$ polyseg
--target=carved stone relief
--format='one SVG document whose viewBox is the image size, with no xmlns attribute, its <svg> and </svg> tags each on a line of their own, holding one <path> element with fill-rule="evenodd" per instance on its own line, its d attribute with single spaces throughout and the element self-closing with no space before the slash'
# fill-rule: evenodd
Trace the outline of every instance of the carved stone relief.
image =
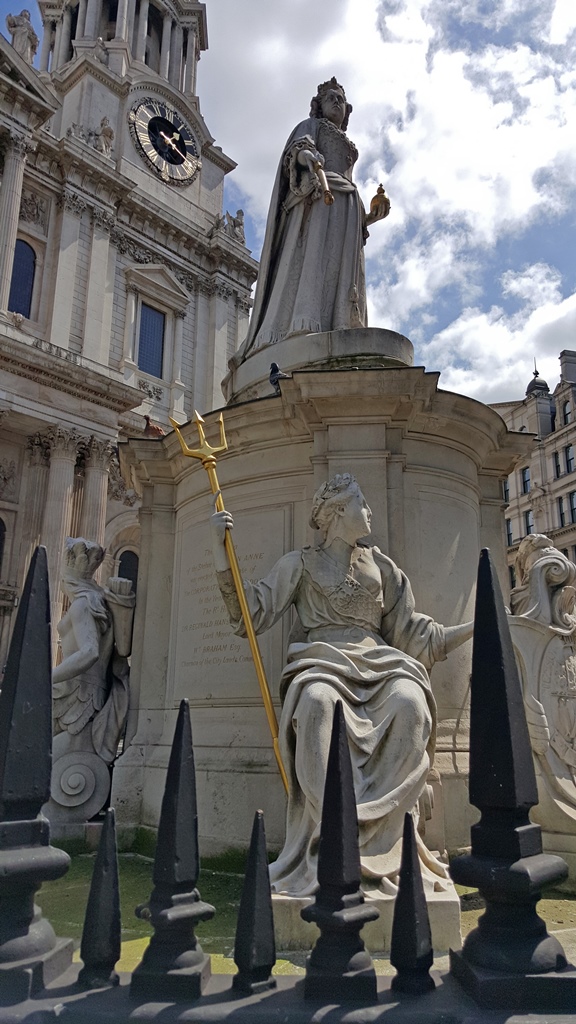
<svg viewBox="0 0 576 1024">
<path fill-rule="evenodd" d="M 128 488 L 124 479 L 121 474 L 118 456 L 114 453 L 111 459 L 109 468 L 108 489 L 108 496 L 109 500 L 118 501 L 129 507 L 134 506 L 140 497 L 133 488 Z"/>
<path fill-rule="evenodd" d="M 548 832 L 576 835 L 576 617 L 574 613 L 576 598 L 576 566 L 557 549 L 549 538 L 538 533 L 525 538 L 519 547 L 516 563 L 518 585 L 511 593 L 510 628 L 522 682 L 528 726 L 535 762 L 540 802 L 531 816 Z"/>
<path fill-rule="evenodd" d="M 37 225 L 45 235 L 48 227 L 48 200 L 24 188 L 22 192 L 19 217 L 21 221 Z"/>
</svg>

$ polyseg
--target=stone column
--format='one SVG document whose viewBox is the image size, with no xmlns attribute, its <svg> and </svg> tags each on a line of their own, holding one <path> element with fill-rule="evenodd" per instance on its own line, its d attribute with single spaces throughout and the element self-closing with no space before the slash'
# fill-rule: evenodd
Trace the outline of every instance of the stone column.
<svg viewBox="0 0 576 1024">
<path fill-rule="evenodd" d="M 186 96 L 190 96 L 194 94 L 195 71 L 196 61 L 196 35 L 193 27 L 188 27 L 187 32 L 187 37 L 186 60 L 183 93 L 184 92 Z"/>
<path fill-rule="evenodd" d="M 27 447 L 29 463 L 27 476 L 26 499 L 26 515 L 24 521 L 22 544 L 23 552 L 23 572 L 25 578 L 33 552 L 41 540 L 42 521 L 46 498 L 46 492 L 49 474 L 49 456 L 50 450 L 48 440 L 39 433 L 28 436 Z"/>
<path fill-rule="evenodd" d="M 80 219 L 87 206 L 86 202 L 76 193 L 66 187 L 58 201 L 61 212 L 59 255 L 57 266 L 49 341 L 60 348 L 68 349 L 72 311 L 73 295 L 77 260 L 80 229 Z"/>
<path fill-rule="evenodd" d="M 182 54 L 182 28 L 176 23 L 173 27 L 171 37 L 169 68 L 169 72 L 168 77 L 170 84 L 179 90 L 180 84 L 180 74 Z"/>
<path fill-rule="evenodd" d="M 42 541 L 47 548 L 51 603 L 52 622 L 54 629 L 60 619 L 62 603 L 62 598 L 60 586 L 62 556 L 64 548 L 64 542 L 70 531 L 74 482 L 74 472 L 81 436 L 74 430 L 68 430 L 57 426 L 50 429 L 45 435 L 50 447 L 50 467 L 42 527 Z"/>
<path fill-rule="evenodd" d="M 75 38 L 80 39 L 84 37 L 87 9 L 87 0 L 79 0 L 76 33 Z"/>
<path fill-rule="evenodd" d="M 164 14 L 163 25 L 160 61 L 160 68 L 159 72 L 160 76 L 166 79 L 168 78 L 171 39 L 172 27 L 172 18 L 170 14 Z"/>
<path fill-rule="evenodd" d="M 210 303 L 209 336 L 211 340 L 211 350 L 208 356 L 206 387 L 207 407 L 218 408 L 220 384 L 228 370 L 228 337 L 229 301 L 233 294 L 231 289 L 223 282 L 214 282 Z"/>
<path fill-rule="evenodd" d="M 110 442 L 100 440 L 92 436 L 86 447 L 86 461 L 85 466 L 84 489 L 80 522 L 80 535 L 103 546 L 105 532 L 108 483 L 108 473 L 110 460 L 114 452 L 114 447 Z"/>
<path fill-rule="evenodd" d="M 60 44 L 62 33 L 62 16 L 61 13 L 55 20 L 55 33 L 52 59 L 51 72 L 55 71 L 59 66 Z"/>
<path fill-rule="evenodd" d="M 128 29 L 128 12 L 129 0 L 118 0 L 117 15 L 115 37 L 118 40 L 126 41 Z"/>
<path fill-rule="evenodd" d="M 148 18 L 149 0 L 141 0 L 136 44 L 135 60 L 145 63 L 145 50 L 148 25 Z"/>
<path fill-rule="evenodd" d="M 97 39 L 100 33 L 101 0 L 87 0 L 87 10 L 85 22 L 85 29 L 84 34 L 87 39 Z"/>
<path fill-rule="evenodd" d="M 6 310 L 8 305 L 19 216 L 25 163 L 27 154 L 33 151 L 33 147 L 29 139 L 18 133 L 10 131 L 2 137 L 6 144 L 5 148 L 4 169 L 0 194 L 0 223 L 1 227 L 0 244 L 0 310 Z"/>
<path fill-rule="evenodd" d="M 49 64 L 53 33 L 53 28 L 54 24 L 52 20 L 48 20 L 43 23 L 43 34 L 42 43 L 39 66 L 39 70 L 42 71 L 47 72 L 49 68 Z"/>
<path fill-rule="evenodd" d="M 57 67 L 67 62 L 71 38 L 71 8 L 67 3 L 62 10 L 62 24 L 58 54 L 58 60 Z"/>
</svg>

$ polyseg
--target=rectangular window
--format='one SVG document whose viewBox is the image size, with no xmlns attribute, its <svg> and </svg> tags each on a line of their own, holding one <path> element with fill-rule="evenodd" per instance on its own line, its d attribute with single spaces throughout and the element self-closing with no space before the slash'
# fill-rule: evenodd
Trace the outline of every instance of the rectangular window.
<svg viewBox="0 0 576 1024">
<path fill-rule="evenodd" d="M 514 566 L 510 565 L 508 568 L 509 573 L 510 585 L 510 589 L 513 590 L 516 586 L 516 576 Z"/>
<path fill-rule="evenodd" d="M 573 546 L 572 551 L 572 556 L 571 560 L 576 563 L 576 546 Z"/>
<path fill-rule="evenodd" d="M 557 480 L 561 475 L 561 468 L 560 457 L 559 452 L 555 451 L 553 454 L 554 468 L 554 475 Z"/>
<path fill-rule="evenodd" d="M 558 500 L 559 526 L 561 527 L 565 526 L 566 522 L 565 505 L 564 501 L 564 497 L 559 497 Z"/>
<path fill-rule="evenodd" d="M 532 510 L 528 510 L 524 512 L 525 527 L 525 531 L 526 535 L 534 533 L 534 527 L 533 514 Z"/>
<path fill-rule="evenodd" d="M 570 519 L 571 523 L 576 523 L 576 491 L 569 493 L 569 497 Z"/>
<path fill-rule="evenodd" d="M 522 493 L 526 494 L 530 492 L 530 470 L 527 466 L 521 469 L 521 485 Z"/>
<path fill-rule="evenodd" d="M 571 412 L 570 403 L 567 401 L 562 404 L 562 415 L 563 425 L 567 425 L 571 423 Z"/>
<path fill-rule="evenodd" d="M 142 302 L 141 307 L 138 352 L 138 366 L 143 372 L 158 378 L 162 378 L 164 346 L 165 322 L 165 314 Z"/>
<path fill-rule="evenodd" d="M 568 549 L 561 549 L 561 553 L 568 559 L 569 558 Z"/>
<path fill-rule="evenodd" d="M 506 519 L 506 528 L 507 546 L 511 546 L 513 542 L 513 538 L 512 523 L 510 519 Z"/>
<path fill-rule="evenodd" d="M 575 464 L 574 461 L 574 450 L 571 444 L 564 448 L 565 462 L 566 468 L 566 472 L 569 473 L 573 472 Z"/>
<path fill-rule="evenodd" d="M 502 487 L 503 499 L 507 505 L 509 502 L 509 482 L 507 477 L 502 483 Z"/>
</svg>

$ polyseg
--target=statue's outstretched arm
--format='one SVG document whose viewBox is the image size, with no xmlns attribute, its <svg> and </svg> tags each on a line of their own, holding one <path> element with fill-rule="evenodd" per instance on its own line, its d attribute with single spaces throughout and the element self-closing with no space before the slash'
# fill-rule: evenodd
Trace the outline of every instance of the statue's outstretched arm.
<svg viewBox="0 0 576 1024">
<path fill-rule="evenodd" d="M 460 625 L 444 627 L 445 639 L 445 644 L 446 654 L 448 654 L 471 638 L 473 634 L 474 622 L 470 621 Z"/>
</svg>

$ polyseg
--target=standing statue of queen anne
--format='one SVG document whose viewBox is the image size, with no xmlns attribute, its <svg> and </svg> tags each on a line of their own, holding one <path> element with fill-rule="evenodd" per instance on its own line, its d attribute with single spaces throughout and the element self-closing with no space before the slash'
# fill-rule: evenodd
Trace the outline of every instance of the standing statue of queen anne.
<svg viewBox="0 0 576 1024">
<path fill-rule="evenodd" d="M 270 869 L 273 891 L 300 897 L 313 894 L 317 888 L 317 857 L 323 796 L 335 701 L 343 701 L 356 793 L 361 863 L 365 889 L 394 894 L 397 887 L 404 815 L 410 811 L 417 817 L 417 806 L 433 758 L 436 712 L 427 671 L 472 636 L 472 623 L 446 628 L 417 611 L 408 579 L 385 553 L 360 541 L 370 534 L 371 512 L 353 475 L 342 473 L 323 485 L 313 499 L 311 523 L 325 535 L 320 545 L 291 552 L 282 557 L 263 581 L 243 584 L 256 633 L 269 629 L 293 604 L 299 616 L 303 639 L 290 644 L 280 686 L 282 705 L 279 742 L 289 784 L 285 848 Z M 213 550 L 219 586 L 236 633 L 243 637 L 245 631 L 224 544 L 225 532 L 234 525 L 230 514 L 225 511 L 212 515 Z M 442 887 L 448 872 L 418 838 L 425 887 Z"/>
<path fill-rule="evenodd" d="M 230 367 L 238 366 L 252 352 L 297 334 L 312 333 L 367 326 L 365 281 L 363 248 L 367 237 L 367 225 L 388 215 L 390 204 L 383 191 L 381 201 L 373 201 L 368 215 L 352 179 L 352 171 L 359 152 L 345 133 L 352 107 L 346 100 L 344 88 L 333 78 L 318 86 L 317 94 L 311 101 L 310 116 L 296 126 L 288 140 L 281 159 L 272 194 L 253 309 L 247 339 L 230 361 Z M 324 176 L 334 202 L 326 206 L 322 181 Z"/>
</svg>

